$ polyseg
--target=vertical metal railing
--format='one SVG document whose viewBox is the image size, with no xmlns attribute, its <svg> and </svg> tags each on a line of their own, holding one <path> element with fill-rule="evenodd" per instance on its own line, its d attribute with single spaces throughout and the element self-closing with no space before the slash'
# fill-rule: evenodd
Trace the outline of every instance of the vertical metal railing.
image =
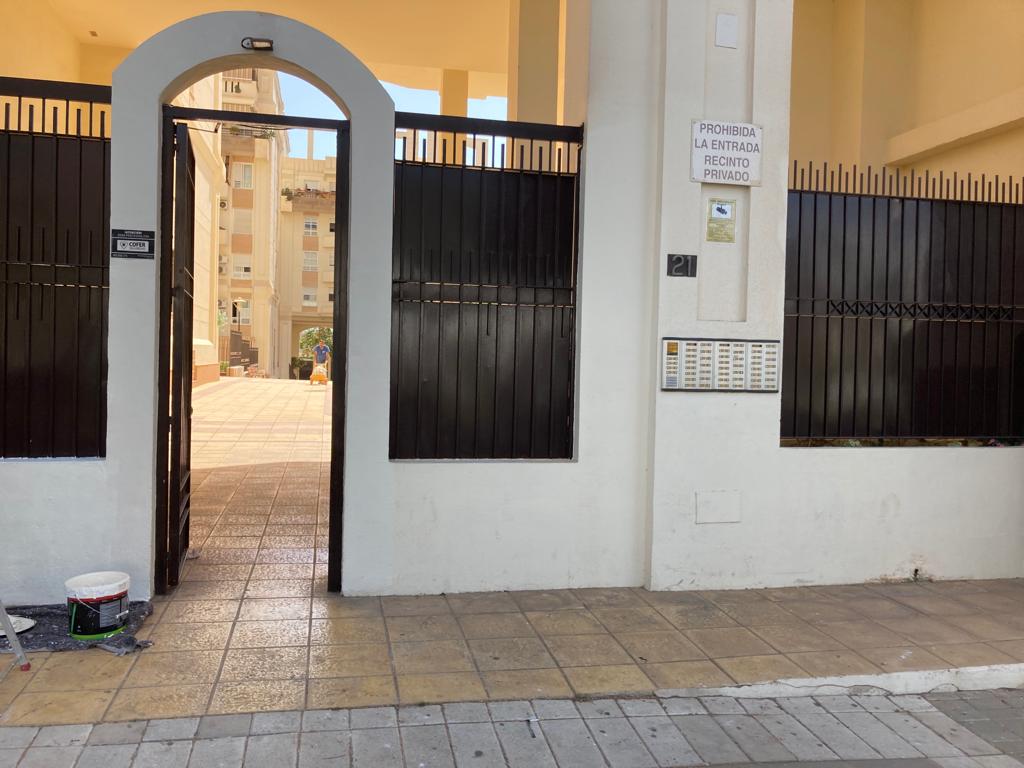
<svg viewBox="0 0 1024 768">
<path fill-rule="evenodd" d="M 109 87 L 0 78 L 0 457 L 93 456 L 105 454 L 107 351 L 106 347 L 109 274 Z"/>
<path fill-rule="evenodd" d="M 782 409 L 782 438 L 799 443 L 857 440 L 889 444 L 895 441 L 944 440 L 1018 440 L 1024 436 L 1024 214 L 1020 179 L 938 175 L 793 165 L 788 210 Z"/>
<path fill-rule="evenodd" d="M 579 182 L 582 136 L 580 128 L 400 114 L 396 118 L 395 216 L 393 247 L 391 427 L 391 458 L 571 458 L 573 449 L 575 318 Z"/>
</svg>

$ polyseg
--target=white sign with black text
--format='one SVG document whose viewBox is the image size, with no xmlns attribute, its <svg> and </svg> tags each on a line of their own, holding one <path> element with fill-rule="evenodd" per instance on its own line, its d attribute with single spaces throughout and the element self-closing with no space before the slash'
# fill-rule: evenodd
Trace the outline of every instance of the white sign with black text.
<svg viewBox="0 0 1024 768">
<path fill-rule="evenodd" d="M 761 185 L 761 163 L 762 127 L 752 124 L 704 120 L 694 120 L 692 124 L 692 142 L 691 179 L 696 182 L 753 186 Z"/>
<path fill-rule="evenodd" d="M 151 230 L 121 229 L 111 229 L 111 240 L 110 253 L 111 257 L 145 259 L 154 259 L 155 251 L 155 231 Z"/>
</svg>

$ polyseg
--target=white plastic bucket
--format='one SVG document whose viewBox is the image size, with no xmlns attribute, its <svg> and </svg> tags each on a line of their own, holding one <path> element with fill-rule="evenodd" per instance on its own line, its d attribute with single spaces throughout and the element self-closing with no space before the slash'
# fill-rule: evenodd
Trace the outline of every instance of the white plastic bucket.
<svg viewBox="0 0 1024 768">
<path fill-rule="evenodd" d="M 74 639 L 85 640 L 102 639 L 123 631 L 126 625 L 129 612 L 128 592 L 130 583 L 129 575 L 122 572 L 107 571 L 82 574 L 65 581 L 69 616 L 69 633 Z"/>
</svg>

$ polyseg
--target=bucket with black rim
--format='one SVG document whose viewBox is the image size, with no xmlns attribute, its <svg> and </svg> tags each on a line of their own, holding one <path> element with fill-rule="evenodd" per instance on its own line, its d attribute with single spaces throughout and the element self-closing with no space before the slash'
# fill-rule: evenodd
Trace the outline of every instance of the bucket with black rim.
<svg viewBox="0 0 1024 768">
<path fill-rule="evenodd" d="M 127 623 L 129 612 L 128 592 L 130 579 L 127 573 L 107 571 L 83 574 L 65 581 L 69 619 L 69 635 L 78 640 L 93 640 L 106 638 L 123 631 Z"/>
</svg>

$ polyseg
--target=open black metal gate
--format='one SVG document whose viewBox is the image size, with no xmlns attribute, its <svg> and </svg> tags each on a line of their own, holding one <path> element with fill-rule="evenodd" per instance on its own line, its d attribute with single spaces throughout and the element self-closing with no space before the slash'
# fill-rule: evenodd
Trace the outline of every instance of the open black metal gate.
<svg viewBox="0 0 1024 768">
<path fill-rule="evenodd" d="M 191 426 L 194 263 L 195 159 L 190 144 L 187 124 L 174 125 L 168 117 L 164 128 L 163 237 L 160 267 L 160 311 L 157 462 L 156 585 L 158 594 L 178 584 L 189 545 L 191 483 Z"/>
<path fill-rule="evenodd" d="M 188 121 L 239 122 L 238 112 L 168 106 L 164 108 L 164 179 L 162 209 L 163 253 L 173 253 L 172 260 L 164 260 L 161 267 L 161 317 L 172 335 L 161 334 L 160 371 L 171 370 L 169 398 L 161 398 L 160 415 L 166 414 L 170 442 L 161 440 L 158 446 L 158 482 L 167 490 L 158 490 L 157 530 L 158 542 L 167 536 L 167 550 L 157 547 L 157 591 L 176 585 L 180 566 L 188 550 L 188 506 L 190 490 L 189 454 L 190 450 L 192 342 L 192 250 L 194 231 L 194 160 L 188 145 Z M 348 233 L 350 129 L 347 121 L 249 113 L 241 120 L 246 124 L 283 128 L 312 128 L 337 132 L 337 190 L 335 208 L 336 231 L 334 268 L 335 276 L 334 329 L 331 456 L 327 586 L 330 591 L 340 592 L 342 543 L 348 302 Z M 187 254 L 181 246 L 187 241 Z M 167 578 L 161 586 L 161 573 Z"/>
</svg>

